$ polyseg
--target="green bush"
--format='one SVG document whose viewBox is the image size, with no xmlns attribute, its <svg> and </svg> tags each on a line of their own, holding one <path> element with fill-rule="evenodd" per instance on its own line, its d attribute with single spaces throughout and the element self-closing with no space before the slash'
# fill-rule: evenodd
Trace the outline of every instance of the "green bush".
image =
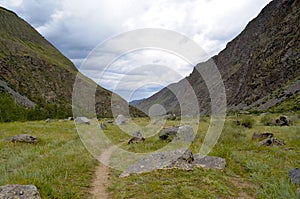
<svg viewBox="0 0 300 199">
<path fill-rule="evenodd" d="M 242 117 L 238 120 L 237 121 L 237 125 L 243 126 L 247 128 L 252 128 L 255 122 L 255 121 L 252 117 L 248 116 L 244 116 Z"/>
<path fill-rule="evenodd" d="M 72 115 L 72 109 L 66 105 L 50 104 L 48 104 L 44 106 L 37 106 L 33 108 L 25 108 L 16 104 L 14 100 L 9 94 L 3 93 L 0 92 L 0 122 L 24 121 L 28 120 L 32 121 L 37 120 L 42 120 L 48 118 L 54 118 L 59 119 L 66 118 Z"/>
<path fill-rule="evenodd" d="M 260 122 L 265 125 L 268 126 L 272 125 L 274 120 L 271 116 L 272 115 L 265 114 L 267 115 L 262 116 Z"/>
</svg>

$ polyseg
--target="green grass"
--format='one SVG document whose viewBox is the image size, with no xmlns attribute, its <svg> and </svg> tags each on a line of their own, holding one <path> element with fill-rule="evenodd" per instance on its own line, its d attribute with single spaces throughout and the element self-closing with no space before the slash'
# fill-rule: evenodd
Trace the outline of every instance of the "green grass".
<svg viewBox="0 0 300 199">
<path fill-rule="evenodd" d="M 86 150 L 82 144 L 75 130 L 75 126 L 73 122 L 55 122 L 51 123 L 39 122 L 28 122 L 24 123 L 18 122 L 13 123 L 4 123 L 0 124 L 0 140 L 18 134 L 24 133 L 33 135 L 38 137 L 39 142 L 35 144 L 15 143 L 11 143 L 0 141 L 0 185 L 13 184 L 35 184 L 38 188 L 41 194 L 42 198 L 87 198 L 89 195 L 89 190 L 95 167 L 97 163 Z"/>
<path fill-rule="evenodd" d="M 266 126 L 260 116 L 250 116 L 254 121 L 252 128 L 248 128 L 236 125 L 237 116 L 228 116 L 222 134 L 217 144 L 209 154 L 226 158 L 227 164 L 225 170 L 197 169 L 188 172 L 177 169 L 167 170 L 158 170 L 153 172 L 121 178 L 118 177 L 121 171 L 111 169 L 111 183 L 108 190 L 113 198 L 167 198 L 248 198 L 268 198 L 272 199 L 297 198 L 296 193 L 297 186 L 290 182 L 287 174 L 289 170 L 300 166 L 300 127 L 299 118 L 293 115 L 294 125 L 289 127 Z M 0 185 L 11 184 L 36 184 L 43 198 L 90 198 L 89 192 L 95 168 L 97 163 L 89 154 L 82 144 L 75 130 L 75 125 L 71 122 L 57 121 L 52 123 L 39 122 L 13 123 L 4 123 L 0 124 L 1 133 L 0 140 L 22 132 L 37 136 L 41 140 L 36 144 L 27 144 L 0 142 Z M 123 143 L 120 147 L 128 151 L 137 152 L 145 152 L 154 151 L 169 143 L 158 140 L 158 136 L 149 137 L 144 143 L 129 145 L 125 142 L 131 137 L 113 124 L 107 124 L 107 128 L 104 132 L 114 144 Z M 256 141 L 252 141 L 251 137 L 254 132 L 271 132 L 279 139 L 285 142 L 287 146 L 258 147 Z M 209 118 L 207 117 L 200 122 L 195 141 L 190 148 L 195 154 L 199 151 L 209 125 Z M 146 118 L 137 118 L 133 120 L 142 127 L 150 123 Z M 177 125 L 181 121 L 167 121 L 166 126 Z M 275 119 L 278 115 L 269 114 Z M 110 119 L 101 119 L 102 122 Z"/>
<path fill-rule="evenodd" d="M 297 198 L 296 193 L 296 186 L 290 183 L 287 174 L 288 171 L 300 165 L 300 127 L 297 121 L 294 126 L 288 127 L 270 127 L 260 123 L 261 117 L 257 116 L 246 116 L 254 121 L 251 129 L 236 125 L 236 117 L 228 117 L 221 136 L 218 143 L 213 149 L 209 155 L 219 156 L 227 159 L 227 166 L 223 171 L 208 169 L 196 169 L 190 172 L 175 169 L 173 170 L 162 170 L 144 174 L 130 176 L 126 178 L 118 178 L 120 171 L 112 171 L 112 183 L 109 189 L 114 198 L 210 198 L 235 198 L 239 197 L 268 198 Z M 284 140 L 287 145 L 282 147 L 258 147 L 256 142 L 251 140 L 252 133 L 257 132 L 273 132 L 278 139 Z M 156 137 L 150 138 L 141 144 L 129 145 L 124 144 L 123 148 L 127 150 L 138 152 L 144 152 L 153 151 L 165 144 Z M 205 118 L 205 120 L 200 123 L 195 143 L 190 147 L 194 153 L 198 152 L 209 124 L 209 118 Z M 109 134 L 116 131 L 109 128 L 105 132 Z M 167 125 L 174 125 L 175 121 L 168 121 Z M 122 133 L 118 138 L 121 140 Z M 287 149 L 292 147 L 292 151 Z M 118 137 L 115 133 L 114 138 Z"/>
</svg>

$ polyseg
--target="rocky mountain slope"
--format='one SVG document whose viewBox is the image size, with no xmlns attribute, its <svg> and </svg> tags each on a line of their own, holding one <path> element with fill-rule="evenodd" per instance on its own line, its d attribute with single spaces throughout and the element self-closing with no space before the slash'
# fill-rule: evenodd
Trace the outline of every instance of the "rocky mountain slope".
<svg viewBox="0 0 300 199">
<path fill-rule="evenodd" d="M 300 104 L 299 98 L 300 82 L 300 0 L 272 0 L 261 12 L 255 19 L 250 22 L 244 30 L 237 37 L 227 44 L 226 48 L 217 55 L 213 57 L 205 63 L 201 63 L 196 66 L 190 76 L 186 78 L 192 86 L 195 91 L 200 107 L 200 113 L 210 113 L 210 99 L 208 91 L 204 81 L 196 69 L 203 67 L 207 67 L 211 61 L 215 62 L 222 76 L 226 91 L 228 110 L 240 110 L 244 109 L 259 110 L 265 110 L 280 104 L 286 101 L 293 101 L 293 106 L 288 107 L 293 110 L 300 110 Z M 154 104 L 161 104 L 169 112 L 180 114 L 180 105 L 176 99 L 176 95 L 180 95 L 183 86 L 181 81 L 163 89 L 149 98 L 134 106 L 146 112 Z M 171 89 L 175 93 L 170 93 Z"/>
<path fill-rule="evenodd" d="M 15 103 L 27 109 L 35 109 L 35 115 L 44 112 L 43 117 L 52 116 L 59 117 L 72 116 L 72 99 L 73 85 L 78 72 L 73 63 L 69 60 L 45 39 L 33 28 L 26 22 L 20 18 L 14 13 L 4 8 L 0 8 L 0 97 L 3 98 L 8 96 L 12 98 Z M 110 109 L 111 98 L 112 92 L 98 86 L 95 96 L 97 105 L 96 110 L 98 115 L 108 117 L 112 116 Z M 11 108 L 6 106 L 5 100 L 1 107 L 1 113 L 9 115 Z M 81 75 L 83 81 L 91 85 L 96 85 L 93 81 Z M 130 108 L 134 116 L 141 113 L 134 108 Z M 125 101 L 120 98 L 121 101 Z"/>
</svg>

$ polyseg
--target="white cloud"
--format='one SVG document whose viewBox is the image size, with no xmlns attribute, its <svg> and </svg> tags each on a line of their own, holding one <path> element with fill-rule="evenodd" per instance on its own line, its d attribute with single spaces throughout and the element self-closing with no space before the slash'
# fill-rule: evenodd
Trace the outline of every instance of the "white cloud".
<svg viewBox="0 0 300 199">
<path fill-rule="evenodd" d="M 220 0 L 166 0 L 152 1 L 130 0 L 112 0 L 108 1 L 102 0 L 45 0 L 41 1 L 33 0 L 0 0 L 0 5 L 12 10 L 30 23 L 78 66 L 84 61 L 89 52 L 100 43 L 109 38 L 124 31 L 133 30 L 139 28 L 163 28 L 179 32 L 194 40 L 211 56 L 217 53 L 225 47 L 226 43 L 232 39 L 243 30 L 247 23 L 257 15 L 260 11 L 270 0 L 232 0 L 228 1 Z M 122 74 L 117 73 L 124 73 L 131 70 L 129 66 L 132 62 L 140 66 L 145 64 L 172 65 L 174 70 L 186 77 L 192 70 L 192 66 L 188 66 L 177 60 L 179 62 L 165 60 L 170 58 L 163 54 L 155 55 L 156 59 L 159 63 L 155 63 L 154 57 L 144 52 L 118 61 L 119 67 L 111 68 L 110 73 L 111 77 L 105 77 L 106 85 L 115 85 Z M 131 88 L 135 88 L 137 81 L 141 81 L 139 85 L 146 84 L 152 77 L 148 73 L 142 74 L 138 78 L 131 75 L 132 80 L 128 79 L 124 86 Z M 86 74 L 95 80 L 95 73 L 93 66 Z M 168 78 L 163 84 L 167 84 L 173 82 L 175 78 Z M 125 43 L 116 43 L 117 46 L 130 45 Z M 97 66 L 98 59 L 94 66 Z"/>
</svg>

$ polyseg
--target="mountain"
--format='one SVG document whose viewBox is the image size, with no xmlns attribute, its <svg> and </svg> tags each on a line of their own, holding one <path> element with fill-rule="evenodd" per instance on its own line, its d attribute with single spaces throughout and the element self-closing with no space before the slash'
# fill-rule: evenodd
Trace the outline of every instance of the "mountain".
<svg viewBox="0 0 300 199">
<path fill-rule="evenodd" d="M 217 55 L 213 57 L 205 63 L 200 63 L 196 66 L 191 74 L 185 78 L 191 85 L 196 93 L 200 108 L 200 113 L 210 113 L 210 99 L 207 87 L 201 76 L 198 72 L 198 69 L 208 67 L 213 61 L 220 71 L 225 87 L 227 99 L 227 110 L 244 110 L 263 111 L 271 108 L 275 109 L 282 104 L 290 104 L 286 107 L 281 106 L 280 111 L 289 110 L 299 111 L 300 107 L 299 93 L 300 87 L 300 0 L 272 0 L 261 12 L 255 19 L 251 21 L 241 33 L 237 37 L 227 44 L 226 48 Z M 145 112 L 154 104 L 161 104 L 168 112 L 173 113 L 180 114 L 180 105 L 177 99 L 178 96 L 183 95 L 183 83 L 182 79 L 179 83 L 172 84 L 134 106 Z"/>
<path fill-rule="evenodd" d="M 0 6 L 0 103 L 1 121 L 7 121 L 19 119 L 16 115 L 21 114 L 21 119 L 41 119 L 47 117 L 66 117 L 72 115 L 72 95 L 74 82 L 78 71 L 71 61 L 69 60 L 33 28 L 29 24 L 12 12 Z M 112 92 L 95 85 L 95 82 L 80 74 L 81 80 L 86 84 L 98 88 L 95 94 L 96 104 L 96 111 L 98 116 L 111 117 L 112 113 L 110 108 Z M 131 113 L 137 115 L 142 114 L 134 108 L 130 107 Z M 119 100 L 126 104 L 127 102 L 119 97 Z"/>
<path fill-rule="evenodd" d="M 146 99 L 144 97 L 143 99 L 135 100 L 129 102 L 129 104 L 133 106 L 137 104 L 138 104 L 144 100 Z"/>
</svg>

